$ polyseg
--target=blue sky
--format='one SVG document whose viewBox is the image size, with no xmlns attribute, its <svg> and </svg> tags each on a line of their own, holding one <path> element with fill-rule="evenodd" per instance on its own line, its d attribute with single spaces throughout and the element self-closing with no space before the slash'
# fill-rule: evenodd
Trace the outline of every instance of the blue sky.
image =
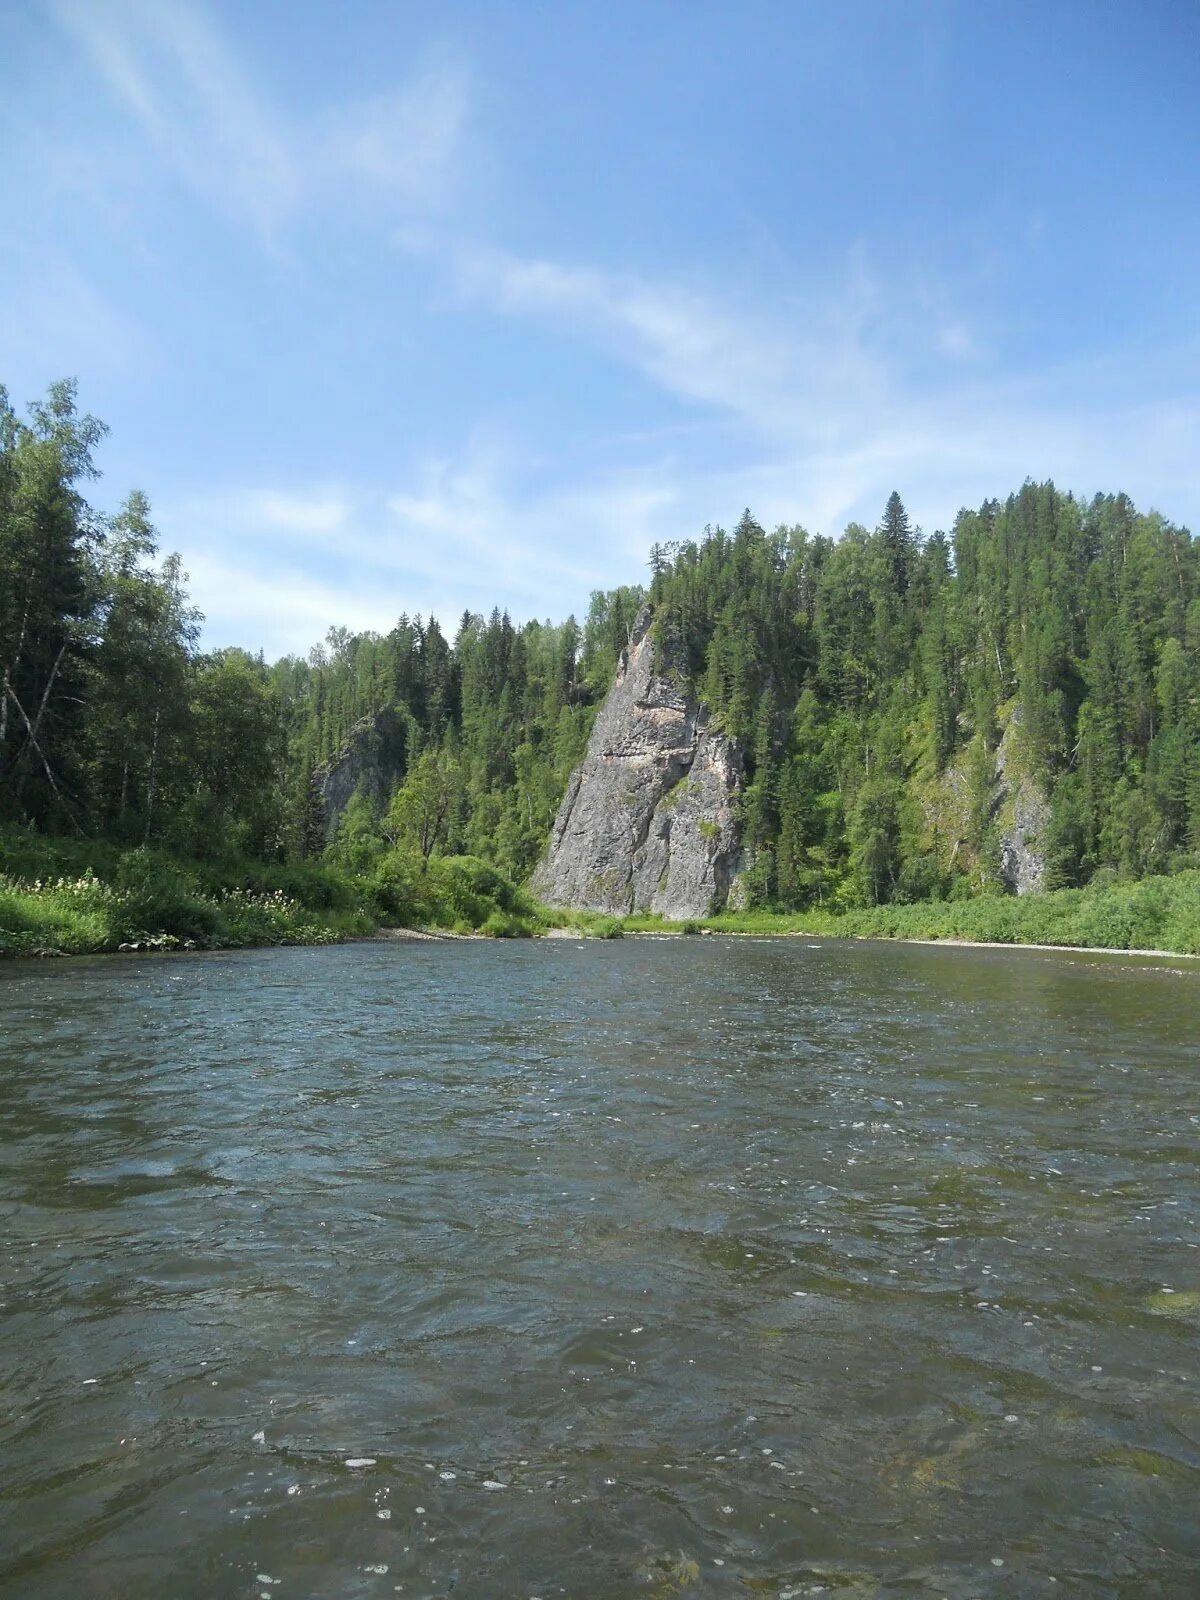
<svg viewBox="0 0 1200 1600">
<path fill-rule="evenodd" d="M 925 529 L 949 525 L 957 508 L 1045 476 L 1079 492 L 1121 488 L 1181 523 L 1200 524 L 1200 7 L 1190 3 L 705 3 L 569 4 L 279 0 L 32 0 L 0 10 L 0 136 L 7 190 L 0 235 L 0 378 L 20 406 L 62 375 L 77 376 L 82 404 L 110 424 L 98 499 L 110 506 L 134 485 L 150 494 L 165 547 L 181 550 L 210 643 L 303 651 L 332 624 L 387 629 L 401 611 L 436 613 L 451 630 L 464 607 L 508 606 L 516 619 L 584 612 L 590 590 L 642 577 L 648 546 L 741 515 L 837 534 L 852 518 L 873 524 L 893 486 Z"/>
</svg>

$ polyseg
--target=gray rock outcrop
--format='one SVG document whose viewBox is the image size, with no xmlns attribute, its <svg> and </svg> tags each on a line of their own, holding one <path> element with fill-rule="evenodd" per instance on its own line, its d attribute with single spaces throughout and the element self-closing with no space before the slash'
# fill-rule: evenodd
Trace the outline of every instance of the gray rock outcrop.
<svg viewBox="0 0 1200 1600">
<path fill-rule="evenodd" d="M 976 888 L 986 887 L 995 872 L 1006 890 L 1020 896 L 1044 890 L 1046 877 L 1046 843 L 1051 807 L 1026 741 L 1021 706 L 1017 703 L 1001 710 L 1002 736 L 995 750 L 987 753 L 990 768 L 987 795 L 981 798 L 976 791 L 981 780 L 977 747 L 975 743 L 938 777 L 918 789 L 924 813 L 924 844 L 945 866 L 965 872 Z M 986 799 L 987 821 L 993 825 L 998 842 L 998 860 L 980 857 L 970 841 L 977 821 L 976 810 L 980 798 Z M 954 844 L 948 860 L 943 853 L 952 840 Z"/>
<path fill-rule="evenodd" d="M 532 880 L 533 891 L 548 904 L 618 915 L 647 911 L 674 919 L 701 917 L 727 904 L 739 867 L 739 837 L 735 810 L 744 768 L 740 752 L 731 740 L 709 726 L 706 712 L 668 658 L 656 662 L 650 608 L 645 608 L 635 623 L 609 693 L 596 720 L 582 765 L 572 775 L 555 821 L 547 851 Z"/>
<path fill-rule="evenodd" d="M 336 759 L 315 769 L 313 773 L 313 789 L 319 805 L 326 841 L 334 837 L 342 815 L 354 794 L 361 790 L 369 796 L 377 810 L 382 810 L 405 775 L 407 750 L 406 725 L 399 713 L 389 709 L 364 719 L 352 727 Z"/>
<path fill-rule="evenodd" d="M 1014 772 L 1013 743 L 1020 737 L 1021 713 L 1018 705 L 1013 710 L 996 753 L 996 779 L 998 787 L 1001 830 L 999 871 L 1006 887 L 1018 895 L 1041 892 L 1045 886 L 1045 840 L 1050 818 L 1049 802 L 1043 790 L 1031 776 Z"/>
</svg>

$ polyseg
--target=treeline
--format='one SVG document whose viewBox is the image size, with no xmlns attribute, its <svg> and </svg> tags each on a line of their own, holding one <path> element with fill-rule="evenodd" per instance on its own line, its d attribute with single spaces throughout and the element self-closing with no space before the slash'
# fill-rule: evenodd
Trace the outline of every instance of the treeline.
<svg viewBox="0 0 1200 1600">
<path fill-rule="evenodd" d="M 1030 842 L 1047 855 L 1047 887 L 1080 886 L 1103 867 L 1135 878 L 1200 862 L 1200 548 L 1188 533 L 1112 494 L 1083 503 L 1046 483 L 959 514 L 952 533 L 922 537 L 893 493 L 875 530 L 852 524 L 838 541 L 789 527 L 768 534 L 746 513 L 734 532 L 652 551 L 658 635 L 668 661 L 682 662 L 721 724 L 746 750 L 749 780 L 742 807 L 754 902 L 792 908 L 813 904 L 871 905 L 999 888 L 1004 801 L 1026 779 L 1048 802 L 1045 836 Z"/>
<path fill-rule="evenodd" d="M 286 657 L 270 671 L 286 734 L 288 783 L 285 835 L 291 847 L 310 854 L 328 843 L 318 795 L 324 773 L 346 755 L 361 751 L 369 766 L 394 778 L 395 795 L 381 794 L 375 782 L 366 782 L 353 794 L 328 849 L 336 860 L 355 870 L 365 869 L 382 849 L 406 844 L 424 859 L 436 854 L 477 856 L 518 880 L 529 874 L 541 850 L 570 772 L 583 753 L 590 727 L 645 594 L 637 587 L 595 594 L 582 629 L 571 616 L 562 625 L 533 621 L 517 628 L 506 613 L 463 614 L 451 643 L 435 620 L 404 615 L 386 636 L 335 629 L 307 658 Z"/>
<path fill-rule="evenodd" d="M 147 500 L 133 492 L 115 516 L 103 517 L 84 496 L 106 427 L 78 409 L 74 384 L 62 382 L 20 419 L 0 388 L 0 824 L 25 824 L 43 833 L 105 839 L 124 846 L 159 845 L 181 856 L 297 860 L 328 852 L 340 864 L 362 870 L 387 847 L 410 846 L 424 860 L 435 854 L 480 856 L 519 878 L 531 868 L 644 595 L 637 587 L 594 596 L 585 625 L 530 622 L 516 628 L 507 615 L 463 615 L 452 643 L 433 619 L 403 617 L 386 636 L 331 629 L 323 646 L 273 664 L 242 650 L 199 651 L 199 613 L 189 605 L 177 556 L 161 558 Z M 319 800 L 320 779 L 358 737 L 374 738 L 374 755 L 405 789 L 387 817 L 378 795 L 356 795 L 331 842 Z"/>
<path fill-rule="evenodd" d="M 651 595 L 663 664 L 687 675 L 747 756 L 743 809 L 751 903 L 786 907 L 875 905 L 1001 888 L 1000 841 L 1007 822 L 997 764 L 1010 794 L 1024 779 L 1047 800 L 1045 838 L 1051 887 L 1085 884 L 1102 868 L 1131 878 L 1200 863 L 1200 550 L 1190 534 L 1114 495 L 1083 503 L 1049 485 L 1027 485 L 1014 496 L 959 515 L 951 534 L 920 535 L 894 494 L 874 531 L 853 524 L 838 541 L 793 527 L 766 533 L 747 512 L 735 530 L 651 550 Z M 403 615 L 386 635 L 333 629 L 319 648 L 272 664 L 241 650 L 203 652 L 177 557 L 161 558 L 146 498 L 133 493 L 114 517 L 100 516 L 84 498 L 104 426 L 78 411 L 73 384 L 60 383 L 22 420 L 0 394 L 0 823 L 131 847 L 150 845 L 197 860 L 225 854 L 293 864 L 319 855 L 361 877 L 382 862 L 473 855 L 520 880 L 533 866 L 646 592 L 636 585 L 594 595 L 582 626 L 463 614 L 451 638 L 435 620 Z M 342 781 L 353 790 L 332 834 L 319 795 Z"/>
<path fill-rule="evenodd" d="M 62 382 L 21 421 L 0 387 L 0 822 L 31 824 L 44 832 L 102 837 L 133 845 L 166 839 L 182 853 L 204 852 L 216 839 L 250 855 L 275 853 L 280 845 L 277 788 L 285 742 L 269 674 L 261 660 L 237 650 L 202 653 L 196 649 L 200 616 L 188 603 L 177 556 L 160 560 L 146 497 L 133 492 L 115 516 L 103 517 L 84 499 L 83 486 L 98 475 L 92 458 L 107 429 L 77 408 L 74 384 Z"/>
</svg>

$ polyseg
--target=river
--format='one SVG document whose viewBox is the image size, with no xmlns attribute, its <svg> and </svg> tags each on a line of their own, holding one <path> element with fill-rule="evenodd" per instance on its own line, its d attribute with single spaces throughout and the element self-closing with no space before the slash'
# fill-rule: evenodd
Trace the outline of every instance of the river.
<svg viewBox="0 0 1200 1600">
<path fill-rule="evenodd" d="M 593 1600 L 634 1596 L 1193 1596 L 1200 1562 L 1200 1253 L 1198 1239 L 1200 970 L 1124 957 L 718 938 L 416 943 L 15 965 L 0 970 L 0 1592 L 34 1600 L 450 1596 Z"/>
</svg>

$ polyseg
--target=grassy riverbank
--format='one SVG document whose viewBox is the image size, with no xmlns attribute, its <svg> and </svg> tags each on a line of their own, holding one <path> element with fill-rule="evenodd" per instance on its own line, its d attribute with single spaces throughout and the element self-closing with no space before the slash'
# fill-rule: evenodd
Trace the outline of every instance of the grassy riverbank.
<svg viewBox="0 0 1200 1600">
<path fill-rule="evenodd" d="M 561 927 L 585 937 L 612 938 L 627 932 L 715 933 L 924 940 L 1160 951 L 1200 956 L 1200 870 L 1130 882 L 1114 881 L 1027 897 L 987 896 L 974 899 L 885 906 L 836 913 L 814 909 L 802 913 L 742 912 L 678 924 L 647 916 L 619 918 L 544 909 L 492 867 L 471 857 L 434 858 L 425 863 L 400 851 L 384 856 L 366 875 L 351 875 L 322 863 L 284 864 L 240 860 L 184 861 L 153 849 L 126 850 L 96 841 L 49 839 L 20 829 L 0 833 L 0 955 L 100 953 L 131 945 L 154 949 L 218 949 L 268 945 L 333 943 L 393 927 L 528 938 Z"/>
<path fill-rule="evenodd" d="M 1187 871 L 1171 876 L 1149 877 L 1136 882 L 1100 882 L 1083 889 L 1061 890 L 1028 897 L 984 896 L 977 899 L 882 906 L 838 913 L 815 910 L 785 915 L 763 911 L 732 913 L 681 926 L 652 918 L 627 918 L 620 924 L 624 931 L 701 931 L 762 935 L 803 934 L 824 937 L 929 940 L 1127 950 L 1152 950 L 1200 956 L 1200 871 Z"/>
<path fill-rule="evenodd" d="M 369 935 L 382 927 L 427 928 L 459 933 L 480 932 L 497 937 L 529 936 L 546 928 L 545 917 L 531 900 L 493 869 L 471 858 L 432 859 L 425 867 L 410 857 L 386 856 L 368 876 L 355 877 L 316 862 L 293 865 L 242 860 L 186 861 L 152 849 L 123 850 L 97 841 L 49 839 L 19 829 L 0 834 L 0 955 L 101 953 L 132 945 L 155 949 L 214 949 L 291 944 L 323 944 Z"/>
<path fill-rule="evenodd" d="M 122 850 L 96 842 L 48 840 L 16 832 L 0 838 L 0 953 L 18 955 L 50 950 L 72 955 L 117 950 L 124 944 L 141 944 L 153 949 L 225 948 L 292 943 L 329 943 L 371 931 L 376 922 L 354 885 L 316 866 L 295 868 L 234 861 L 208 863 L 182 862 L 152 850 Z"/>
</svg>

